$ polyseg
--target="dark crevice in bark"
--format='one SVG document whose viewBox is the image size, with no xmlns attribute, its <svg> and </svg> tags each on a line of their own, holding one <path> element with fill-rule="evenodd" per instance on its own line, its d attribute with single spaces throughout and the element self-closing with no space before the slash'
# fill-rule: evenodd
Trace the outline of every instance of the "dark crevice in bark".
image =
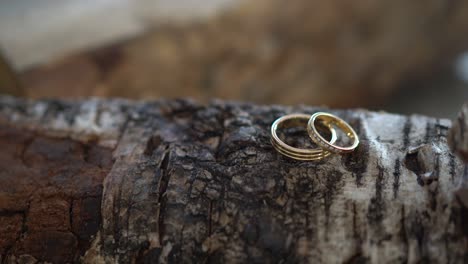
<svg viewBox="0 0 468 264">
<path fill-rule="evenodd" d="M 58 100 L 54 99 L 45 100 L 48 102 L 48 106 L 43 117 L 44 118 L 56 119 L 57 115 L 62 114 L 65 120 L 69 126 L 73 126 L 75 122 L 75 117 L 76 117 L 79 110 L 78 104 L 74 103 L 68 103 Z"/>
<path fill-rule="evenodd" d="M 406 222 L 405 224 L 406 218 L 405 213 L 405 206 L 403 205 L 401 205 L 401 210 L 400 227 L 400 231 L 399 233 L 400 239 L 402 242 L 404 250 L 406 251 L 404 255 L 405 257 L 406 258 L 402 260 L 402 263 L 406 263 L 408 262 L 409 248 L 408 241 L 408 237 L 406 227 Z"/>
<path fill-rule="evenodd" d="M 69 210 L 68 215 L 69 213 L 69 218 L 70 232 L 72 232 L 75 236 L 75 237 L 79 238 L 78 237 L 73 231 L 73 223 L 74 225 L 73 218 L 73 212 L 74 200 L 72 197 L 69 202 L 70 203 Z"/>
<path fill-rule="evenodd" d="M 379 164 L 377 165 L 378 173 L 376 178 L 375 187 L 375 198 L 379 201 L 383 202 L 382 197 L 382 191 L 384 187 L 383 185 L 384 183 L 384 177 L 385 169 Z"/>
<path fill-rule="evenodd" d="M 225 145 L 223 143 L 219 143 L 217 148 L 215 152 L 214 153 L 215 161 L 220 163 L 224 161 L 225 160 L 221 157 L 227 156 L 231 153 L 227 153 L 226 150 Z M 221 142 L 224 136 L 224 133 L 225 131 L 223 129 L 223 133 L 221 137 Z"/>
<path fill-rule="evenodd" d="M 424 183 L 422 177 L 421 179 L 421 174 L 423 173 L 422 169 L 418 161 L 417 155 L 419 154 L 416 152 L 413 153 L 408 153 L 405 158 L 404 163 L 406 168 L 411 171 L 415 173 L 417 182 L 420 186 L 424 186 Z"/>
<path fill-rule="evenodd" d="M 160 145 L 162 142 L 162 140 L 160 136 L 159 135 L 155 135 L 151 137 L 147 142 L 146 149 L 145 147 L 144 153 L 145 155 L 150 156 L 153 154 L 154 150 L 156 150 Z"/>
<path fill-rule="evenodd" d="M 169 168 L 170 160 L 170 150 L 168 146 L 164 153 L 160 166 L 161 174 L 161 178 L 159 188 L 158 205 L 159 203 L 159 217 L 158 222 L 159 240 L 161 244 L 163 242 L 164 232 L 164 221 L 167 198 L 165 196 L 168 185 L 170 178 Z"/>
<path fill-rule="evenodd" d="M 432 137 L 433 139 L 434 132 L 433 130 L 434 126 L 431 122 L 427 122 L 426 125 L 424 139 L 424 144 L 428 144 L 430 141 Z"/>
<path fill-rule="evenodd" d="M 208 235 L 206 236 L 210 237 L 212 233 L 212 223 L 213 225 L 212 221 L 213 207 L 213 203 L 214 203 L 211 199 L 209 203 L 208 218 Z"/>
<path fill-rule="evenodd" d="M 440 176 L 440 170 L 441 154 L 439 153 L 434 154 L 436 155 L 434 171 L 435 175 L 435 180 L 438 180 Z"/>
<path fill-rule="evenodd" d="M 436 119 L 435 130 L 436 135 L 435 136 L 434 135 L 435 139 L 439 140 L 444 137 L 446 138 L 448 136 L 448 132 L 450 128 L 451 127 L 441 124 L 441 120 L 440 119 Z"/>
<path fill-rule="evenodd" d="M 394 199 L 397 198 L 398 194 L 399 186 L 400 186 L 400 182 L 401 168 L 400 159 L 397 158 L 395 161 L 393 176 L 394 176 L 393 189 L 393 197 Z"/>
<path fill-rule="evenodd" d="M 215 161 L 220 162 L 221 162 L 221 158 L 223 151 L 224 146 L 222 142 L 225 136 L 226 128 L 224 124 L 225 120 L 225 117 L 224 117 L 220 119 L 222 120 L 218 120 L 221 128 L 222 128 L 220 132 L 220 141 L 217 146 L 214 152 Z"/>
<path fill-rule="evenodd" d="M 101 125 L 101 120 L 102 110 L 103 110 L 100 104 L 101 103 L 97 103 L 95 117 L 94 115 L 94 119 L 93 121 L 95 125 L 96 123 L 96 126 L 100 127 Z"/>
<path fill-rule="evenodd" d="M 101 204 L 102 196 L 87 196 L 83 197 L 77 198 L 71 200 L 70 219 L 71 233 L 76 237 L 78 242 L 77 246 L 79 255 L 83 255 L 89 247 L 91 243 L 93 238 L 101 227 Z M 75 216 L 75 210 L 82 211 Z M 74 218 L 78 216 L 79 219 Z M 77 209 L 76 207 L 81 208 Z"/>
<path fill-rule="evenodd" d="M 455 155 L 451 154 L 449 154 L 449 159 L 450 157 L 449 164 L 449 175 L 450 173 L 452 183 L 454 182 L 456 174 L 456 159 Z"/>
<path fill-rule="evenodd" d="M 428 218 L 428 216 L 427 212 L 423 212 L 420 214 L 413 214 L 410 221 L 409 226 L 409 233 L 412 237 L 416 238 L 418 247 L 419 255 L 421 256 L 425 256 L 424 251 L 424 245 L 425 247 L 424 240 L 426 231 L 425 228 L 424 222 L 422 218 Z"/>
<path fill-rule="evenodd" d="M 69 222 L 70 228 L 69 232 L 76 238 L 77 244 L 75 250 L 74 248 L 75 254 L 74 252 L 75 258 L 78 258 L 81 254 L 80 249 L 81 239 L 78 234 L 74 232 L 73 226 L 74 222 L 73 211 L 74 204 L 74 200 L 73 198 L 68 202 L 70 203 L 69 210 L 68 215 L 69 213 Z"/>
<path fill-rule="evenodd" d="M 362 178 L 364 174 L 367 170 L 367 167 L 369 163 L 370 152 L 370 148 L 365 131 L 362 127 L 363 127 L 361 118 L 359 121 L 353 122 L 357 132 L 359 131 L 360 144 L 358 148 L 352 153 L 348 155 L 343 155 L 342 162 L 346 169 L 352 173 L 356 179 L 356 186 L 362 186 Z"/>
<path fill-rule="evenodd" d="M 430 194 L 430 207 L 432 211 L 435 211 L 437 208 L 437 200 L 439 188 L 438 180 L 440 176 L 440 154 L 436 154 L 436 162 L 434 170 L 435 175 L 435 179 L 433 180 L 432 179 L 426 182 L 427 185 L 429 185 L 434 181 L 435 181 L 436 186 L 429 190 Z"/>
<path fill-rule="evenodd" d="M 403 135 L 403 149 L 407 149 L 410 144 L 410 135 L 412 127 L 411 117 L 407 117 L 404 125 L 402 133 Z"/>
<path fill-rule="evenodd" d="M 458 214 L 456 214 L 458 217 L 457 221 L 459 221 L 459 223 L 464 223 L 460 225 L 457 225 L 461 227 L 461 232 L 463 233 L 464 237 L 468 239 L 468 225 L 464 222 L 467 218 L 468 220 L 468 208 L 459 200 L 461 199 L 457 197 L 457 201 L 460 206 L 457 210 L 459 210 Z"/>
<path fill-rule="evenodd" d="M 378 230 L 380 225 L 383 218 L 385 207 L 384 201 L 382 195 L 382 191 L 384 182 L 384 169 L 381 165 L 377 165 L 378 173 L 376 176 L 375 189 L 375 195 L 370 201 L 367 215 L 368 221 L 372 224 L 377 225 L 374 227 Z"/>
</svg>

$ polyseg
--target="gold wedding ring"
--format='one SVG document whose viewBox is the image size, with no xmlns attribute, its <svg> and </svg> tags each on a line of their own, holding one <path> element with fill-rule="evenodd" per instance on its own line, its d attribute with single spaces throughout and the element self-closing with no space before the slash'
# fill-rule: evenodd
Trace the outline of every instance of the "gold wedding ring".
<svg viewBox="0 0 468 264">
<path fill-rule="evenodd" d="M 274 121 L 271 127 L 271 142 L 274 148 L 281 154 L 294 159 L 299 160 L 320 160 L 330 155 L 330 151 L 321 148 L 309 149 L 305 149 L 293 147 L 287 144 L 278 137 L 277 132 L 278 128 L 288 128 L 295 127 L 306 124 L 308 120 L 310 120 L 311 116 L 306 114 L 289 114 L 281 117 Z M 337 141 L 336 131 L 333 127 L 325 123 L 324 123 L 326 128 L 330 130 L 331 136 L 329 143 L 333 144 Z M 316 130 L 315 124 L 314 129 Z"/>
<path fill-rule="evenodd" d="M 308 133 L 311 139 L 324 150 L 334 153 L 348 153 L 353 151 L 359 144 L 359 139 L 356 133 L 350 125 L 346 122 L 340 118 L 334 115 L 327 113 L 322 112 L 318 112 L 313 114 L 309 120 L 307 126 Z M 347 137 L 352 140 L 350 146 L 339 146 L 334 144 L 334 142 L 328 141 L 318 132 L 316 125 L 317 120 L 321 122 L 328 126 L 334 125 L 343 131 Z"/>
</svg>

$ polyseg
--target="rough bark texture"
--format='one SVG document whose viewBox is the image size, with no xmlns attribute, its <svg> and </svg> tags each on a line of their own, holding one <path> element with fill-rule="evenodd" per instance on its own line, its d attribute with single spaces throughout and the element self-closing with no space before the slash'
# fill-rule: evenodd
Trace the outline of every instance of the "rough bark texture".
<svg viewBox="0 0 468 264">
<path fill-rule="evenodd" d="M 362 139 L 356 152 L 345 156 L 334 156 L 319 162 L 299 162 L 280 156 L 269 143 L 269 127 L 273 120 L 284 114 L 294 112 L 312 113 L 322 109 L 304 106 L 293 107 L 265 106 L 217 101 L 204 106 L 185 100 L 138 102 L 115 100 L 91 100 L 75 102 L 53 101 L 26 101 L 3 96 L 0 100 L 0 162 L 1 166 L 0 177 L 0 253 L 2 262 L 32 263 L 36 261 L 100 263 L 185 263 L 189 262 L 238 263 L 274 262 L 287 263 L 401 263 L 462 263 L 467 261 L 468 230 L 466 226 L 468 211 L 454 194 L 462 178 L 464 166 L 449 150 L 446 137 L 452 122 L 420 116 L 403 116 L 359 110 L 328 110 L 348 120 Z"/>
<path fill-rule="evenodd" d="M 468 134 L 467 130 L 468 124 L 468 104 L 465 104 L 461 110 L 458 117 L 454 122 L 453 126 L 450 130 L 448 141 L 449 145 L 453 152 L 457 154 L 465 163 L 465 167 L 461 181 L 455 193 L 458 200 L 466 208 L 468 208 Z"/>
</svg>

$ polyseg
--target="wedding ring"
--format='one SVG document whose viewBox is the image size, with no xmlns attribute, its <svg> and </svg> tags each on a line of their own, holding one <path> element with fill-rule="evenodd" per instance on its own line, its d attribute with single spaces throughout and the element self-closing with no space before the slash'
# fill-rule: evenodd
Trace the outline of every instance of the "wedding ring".
<svg viewBox="0 0 468 264">
<path fill-rule="evenodd" d="M 327 113 L 321 112 L 317 112 L 311 116 L 308 122 L 307 126 L 307 130 L 310 137 L 316 144 L 325 150 L 334 153 L 345 153 L 352 152 L 359 144 L 359 140 L 358 136 L 351 126 L 346 122 L 340 118 L 334 115 Z M 351 139 L 352 143 L 348 146 L 340 146 L 333 144 L 336 142 L 328 141 L 317 131 L 316 124 L 317 121 L 321 121 L 323 123 L 327 126 L 333 127 L 334 125 L 343 131 L 345 135 Z"/>
<path fill-rule="evenodd" d="M 309 149 L 305 149 L 293 147 L 287 144 L 278 137 L 277 132 L 278 128 L 289 128 L 298 126 L 305 125 L 311 116 L 306 114 L 289 114 L 281 117 L 274 121 L 271 127 L 271 142 L 274 148 L 280 153 L 285 156 L 298 160 L 320 160 L 330 155 L 331 153 L 321 148 Z M 336 130 L 331 126 L 325 125 L 325 128 L 329 129 L 331 136 L 330 143 L 332 144 L 336 142 L 337 138 L 336 134 Z"/>
</svg>

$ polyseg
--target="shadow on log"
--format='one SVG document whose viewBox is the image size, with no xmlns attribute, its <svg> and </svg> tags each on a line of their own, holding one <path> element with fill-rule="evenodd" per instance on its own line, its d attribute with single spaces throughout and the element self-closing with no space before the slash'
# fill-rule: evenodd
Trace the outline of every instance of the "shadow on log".
<svg viewBox="0 0 468 264">
<path fill-rule="evenodd" d="M 447 137 L 452 122 L 421 116 L 404 116 L 360 110 L 327 110 L 345 119 L 355 128 L 361 139 L 361 144 L 355 152 L 345 156 L 333 156 L 319 162 L 299 162 L 280 156 L 269 143 L 269 125 L 280 115 L 295 112 L 311 113 L 325 109 L 302 106 L 295 107 L 267 106 L 218 101 L 203 105 L 186 100 L 143 102 L 93 99 L 75 102 L 59 101 L 28 101 L 3 96 L 0 100 L 0 162 L 2 169 L 0 173 L 0 258 L 5 263 L 46 261 L 59 263 L 68 262 L 101 263 L 174 263 L 201 262 L 254 263 L 258 262 L 319 263 L 404 262 L 463 263 L 468 257 L 466 251 L 468 231 L 462 223 L 467 221 L 468 211 L 454 194 L 463 177 L 464 164 L 448 150 Z"/>
</svg>

